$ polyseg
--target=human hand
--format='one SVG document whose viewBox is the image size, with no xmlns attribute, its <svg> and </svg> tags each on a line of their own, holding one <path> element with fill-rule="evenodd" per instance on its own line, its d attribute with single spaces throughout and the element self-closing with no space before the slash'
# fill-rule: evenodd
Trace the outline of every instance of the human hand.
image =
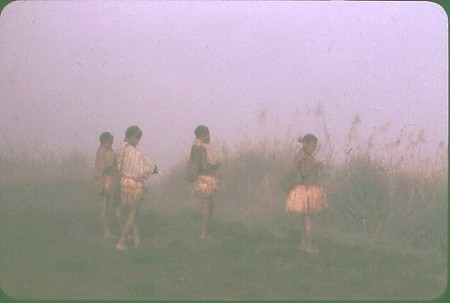
<svg viewBox="0 0 450 303">
<path fill-rule="evenodd" d="M 161 172 L 158 167 L 155 165 L 155 167 L 152 173 L 153 174 L 162 174 L 162 170 Z"/>
</svg>

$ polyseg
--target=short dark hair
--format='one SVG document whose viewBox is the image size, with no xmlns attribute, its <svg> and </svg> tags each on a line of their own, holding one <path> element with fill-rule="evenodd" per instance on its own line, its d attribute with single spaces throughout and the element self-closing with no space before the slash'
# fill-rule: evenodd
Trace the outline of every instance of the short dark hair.
<svg viewBox="0 0 450 303">
<path fill-rule="evenodd" d="M 203 134 L 205 134 L 209 133 L 209 130 L 207 126 L 204 125 L 200 125 L 196 127 L 194 132 L 196 137 L 196 138 L 200 138 Z"/>
<path fill-rule="evenodd" d="M 99 137 L 99 141 L 102 143 L 104 143 L 113 138 L 112 134 L 108 132 L 103 132 Z"/>
<path fill-rule="evenodd" d="M 312 134 L 308 134 L 302 137 L 301 135 L 297 140 L 297 141 L 301 143 L 318 142 L 318 138 L 314 135 Z"/>
<path fill-rule="evenodd" d="M 140 139 L 142 135 L 142 131 L 141 130 L 138 126 L 134 125 L 135 126 L 131 126 L 126 130 L 125 137 L 127 139 L 129 139 L 135 137 L 138 139 Z"/>
</svg>

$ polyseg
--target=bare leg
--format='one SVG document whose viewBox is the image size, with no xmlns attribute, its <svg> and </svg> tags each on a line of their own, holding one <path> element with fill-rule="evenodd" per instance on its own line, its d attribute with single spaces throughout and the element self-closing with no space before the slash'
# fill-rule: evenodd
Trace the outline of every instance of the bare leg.
<svg viewBox="0 0 450 303">
<path fill-rule="evenodd" d="M 122 228 L 123 223 L 121 211 L 121 207 L 119 205 L 117 208 L 116 206 L 114 213 L 115 211 L 115 217 L 120 229 Z"/>
<path fill-rule="evenodd" d="M 139 230 L 137 221 L 134 225 L 133 228 L 133 234 L 134 244 L 134 248 L 138 248 L 139 247 L 141 243 Z"/>
<path fill-rule="evenodd" d="M 118 216 L 119 228 L 120 228 L 119 235 L 123 231 L 125 222 L 127 219 L 131 208 L 126 201 L 128 201 L 128 197 L 124 196 L 121 198 L 121 202 L 116 213 L 117 218 Z M 128 240 L 132 238 L 132 234 L 128 234 L 126 240 Z"/>
<path fill-rule="evenodd" d="M 202 199 L 202 220 L 203 218 L 202 224 L 201 239 L 207 239 L 211 236 L 210 235 L 209 231 L 211 218 L 213 209 L 213 197 L 210 197 Z"/>
<path fill-rule="evenodd" d="M 303 234 L 304 236 L 300 245 L 300 249 L 301 249 L 309 253 L 318 253 L 318 249 L 312 243 L 312 223 L 313 217 L 309 214 L 305 214 L 304 217 L 304 229 Z"/>
<path fill-rule="evenodd" d="M 211 221 L 212 216 L 214 208 L 215 204 L 214 206 L 214 200 L 212 195 L 209 200 L 209 221 Z"/>
<path fill-rule="evenodd" d="M 122 206 L 121 202 L 120 187 L 118 186 L 115 192 L 115 194 L 113 198 L 114 206 L 114 215 L 116 222 L 119 228 L 119 233 L 122 228 L 123 222 Z"/>
<path fill-rule="evenodd" d="M 139 247 L 141 243 L 140 234 L 139 230 L 138 221 L 139 205 L 137 205 L 136 208 L 135 219 L 133 227 L 133 234 L 134 248 L 138 248 Z"/>
<path fill-rule="evenodd" d="M 303 221 L 302 224 L 303 222 L 302 238 L 299 247 L 299 249 L 303 251 L 306 250 L 307 246 L 307 237 L 305 220 L 306 222 L 305 216 L 307 215 L 303 215 L 302 217 Z"/>
<path fill-rule="evenodd" d="M 102 222 L 103 226 L 103 238 L 108 239 L 106 238 L 111 238 L 112 236 L 111 232 L 109 228 L 108 215 L 108 205 L 109 203 L 108 198 L 103 196 L 101 201 L 100 202 L 100 218 Z"/>
<path fill-rule="evenodd" d="M 139 202 L 134 202 L 129 206 L 128 211 L 127 217 L 124 222 L 122 227 L 120 236 L 118 241 L 115 247 L 119 250 L 124 250 L 125 248 L 125 242 L 128 235 L 132 230 L 134 231 L 135 226 L 138 203 Z"/>
</svg>

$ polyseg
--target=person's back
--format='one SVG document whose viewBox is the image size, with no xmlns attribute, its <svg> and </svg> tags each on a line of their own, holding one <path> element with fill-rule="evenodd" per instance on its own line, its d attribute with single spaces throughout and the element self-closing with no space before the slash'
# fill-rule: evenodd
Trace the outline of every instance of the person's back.
<svg viewBox="0 0 450 303">
<path fill-rule="evenodd" d="M 105 132 L 100 135 L 100 145 L 96 152 L 95 163 L 95 183 L 97 191 L 100 196 L 100 215 L 103 222 L 103 227 L 104 231 L 103 234 L 104 238 L 110 238 L 112 235 L 110 230 L 108 212 L 108 208 L 115 208 L 116 218 L 118 218 L 118 206 L 120 202 L 120 188 L 119 186 L 120 174 L 117 167 L 116 157 L 113 148 L 112 150 L 113 137 L 110 133 Z"/>
<path fill-rule="evenodd" d="M 216 159 L 210 144 L 210 136 L 209 129 L 203 125 L 198 125 L 194 132 L 196 137 L 192 146 L 190 156 L 188 167 L 188 177 L 192 184 L 192 192 L 201 200 L 203 221 L 201 235 L 202 240 L 210 238 L 209 227 L 213 209 L 213 198 L 214 194 L 219 188 L 219 183 L 215 175 L 220 165 Z"/>
<path fill-rule="evenodd" d="M 104 176 L 114 177 L 117 178 L 118 174 L 117 162 L 115 153 L 113 149 L 101 146 L 97 149 L 95 163 L 95 174 L 96 178 L 100 178 Z"/>
<path fill-rule="evenodd" d="M 297 165 L 298 170 L 300 174 L 301 180 L 301 184 L 306 185 L 320 185 L 319 178 L 319 169 L 321 166 L 314 158 L 312 155 L 305 153 L 302 149 L 301 154 L 298 160 Z"/>
<path fill-rule="evenodd" d="M 155 171 L 155 165 L 148 159 L 133 145 L 128 142 L 123 141 L 120 145 L 117 151 L 118 167 L 122 175 L 137 180 L 144 180 Z"/>
<path fill-rule="evenodd" d="M 199 175 L 214 175 L 219 167 L 214 163 L 209 163 L 208 160 L 207 154 L 208 152 L 206 147 L 201 144 L 193 144 L 191 149 L 190 158 L 190 162 L 194 164 L 196 173 L 197 174 L 196 178 Z"/>
<path fill-rule="evenodd" d="M 292 188 L 289 192 L 286 205 L 285 210 L 289 212 L 302 214 L 304 219 L 303 237 L 299 248 L 303 251 L 310 253 L 316 253 L 320 250 L 312 244 L 312 221 L 313 215 L 322 211 L 328 207 L 327 202 L 326 194 L 319 181 L 319 171 L 324 165 L 316 160 L 313 156 L 318 140 L 314 135 L 309 134 L 302 138 L 299 138 L 299 142 L 303 143 L 302 149 L 296 158 L 297 168 L 300 178 L 299 184 Z"/>
<path fill-rule="evenodd" d="M 143 198 L 144 193 L 146 189 L 144 182 L 149 175 L 160 173 L 156 165 L 155 165 L 136 148 L 142 136 L 142 132 L 138 126 L 130 126 L 125 133 L 125 140 L 122 142 L 117 150 L 117 156 L 118 168 L 121 174 L 120 184 L 121 192 L 121 206 L 125 209 L 127 214 L 117 243 L 115 248 L 121 251 L 127 249 L 126 242 L 127 237 L 131 233 L 133 237 L 135 249 L 140 246 L 140 238 L 138 225 L 136 220 L 140 202 Z"/>
</svg>

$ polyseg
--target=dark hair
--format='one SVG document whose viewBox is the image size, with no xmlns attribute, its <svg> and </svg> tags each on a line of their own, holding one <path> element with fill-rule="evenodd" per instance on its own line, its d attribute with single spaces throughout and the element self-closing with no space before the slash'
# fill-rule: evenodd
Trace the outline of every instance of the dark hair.
<svg viewBox="0 0 450 303">
<path fill-rule="evenodd" d="M 137 126 L 131 126 L 126 130 L 125 137 L 127 139 L 129 139 L 134 137 L 138 139 L 140 139 L 142 135 L 142 133 L 141 129 Z"/>
<path fill-rule="evenodd" d="M 197 126 L 194 132 L 196 137 L 196 138 L 200 138 L 203 134 L 205 134 L 209 133 L 209 131 L 208 127 L 203 125 L 198 125 L 200 126 Z"/>
<path fill-rule="evenodd" d="M 100 142 L 103 143 L 104 143 L 113 138 L 112 134 L 108 132 L 103 132 L 99 137 Z"/>
<path fill-rule="evenodd" d="M 318 142 L 318 138 L 314 135 L 312 134 L 306 134 L 308 135 L 298 137 L 297 141 L 301 143 Z"/>
</svg>

